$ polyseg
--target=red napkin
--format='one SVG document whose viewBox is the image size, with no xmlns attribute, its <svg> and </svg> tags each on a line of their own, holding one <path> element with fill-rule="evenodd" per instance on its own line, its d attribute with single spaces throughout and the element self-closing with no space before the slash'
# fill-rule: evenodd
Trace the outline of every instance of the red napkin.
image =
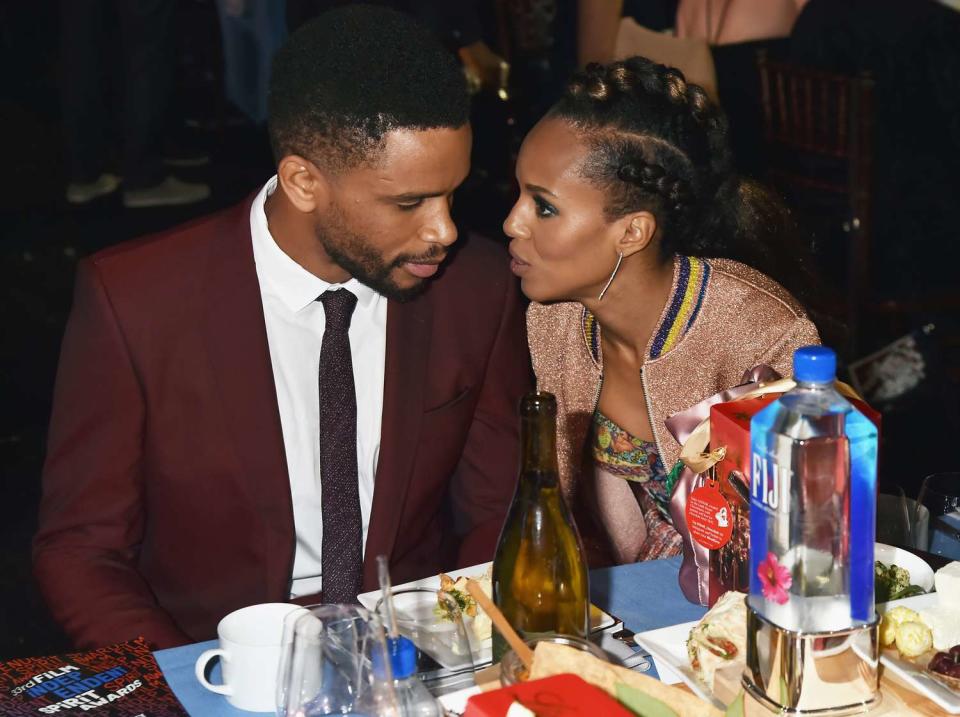
<svg viewBox="0 0 960 717">
<path fill-rule="evenodd" d="M 517 684 L 470 697 L 463 717 L 504 717 L 512 704 L 516 701 L 540 717 L 595 717 L 600 714 L 606 717 L 634 717 L 633 713 L 602 690 L 589 684 L 574 674 L 563 674 Z"/>
</svg>

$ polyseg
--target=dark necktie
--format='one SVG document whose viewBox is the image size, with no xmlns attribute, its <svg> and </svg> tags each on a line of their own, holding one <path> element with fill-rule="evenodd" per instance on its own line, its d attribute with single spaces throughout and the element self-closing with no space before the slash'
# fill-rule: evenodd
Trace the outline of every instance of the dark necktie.
<svg viewBox="0 0 960 717">
<path fill-rule="evenodd" d="M 361 515 L 358 488 L 356 403 L 353 370 L 348 331 L 357 297 L 346 289 L 324 292 L 318 299 L 324 306 L 326 322 L 321 349 L 319 368 L 319 420 L 320 468 L 322 491 L 322 590 L 324 603 L 355 603 L 361 586 L 362 564 L 362 538 Z"/>
</svg>

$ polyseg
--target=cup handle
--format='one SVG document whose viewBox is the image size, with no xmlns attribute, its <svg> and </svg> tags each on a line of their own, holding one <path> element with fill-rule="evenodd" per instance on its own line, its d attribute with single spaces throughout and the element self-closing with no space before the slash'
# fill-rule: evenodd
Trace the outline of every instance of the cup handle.
<svg viewBox="0 0 960 717">
<path fill-rule="evenodd" d="M 197 679 L 203 687 L 215 693 L 230 696 L 233 690 L 226 684 L 216 685 L 208 681 L 205 675 L 205 671 L 208 663 L 215 656 L 225 657 L 227 653 L 222 648 L 205 650 L 198 658 L 195 667 L 195 674 Z"/>
</svg>

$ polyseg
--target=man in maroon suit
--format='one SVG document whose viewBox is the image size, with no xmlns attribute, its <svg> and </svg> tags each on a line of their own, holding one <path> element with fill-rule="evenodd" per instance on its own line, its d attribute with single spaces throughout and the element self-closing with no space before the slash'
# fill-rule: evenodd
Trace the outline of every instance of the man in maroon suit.
<svg viewBox="0 0 960 717">
<path fill-rule="evenodd" d="M 529 368 L 520 301 L 502 249 L 475 236 L 459 243 L 449 212 L 452 195 L 469 170 L 468 102 L 460 69 L 427 32 L 402 15 L 381 8 L 349 7 L 326 14 L 297 32 L 276 58 L 270 96 L 270 127 L 278 174 L 245 204 L 169 232 L 111 248 L 82 262 L 60 360 L 35 555 L 35 573 L 55 617 L 81 648 L 144 635 L 157 648 L 212 638 L 219 618 L 246 604 L 286 600 L 344 602 L 376 584 L 375 556 L 388 555 L 395 583 L 490 559 L 515 483 L 518 448 L 515 407 L 528 382 Z"/>
</svg>

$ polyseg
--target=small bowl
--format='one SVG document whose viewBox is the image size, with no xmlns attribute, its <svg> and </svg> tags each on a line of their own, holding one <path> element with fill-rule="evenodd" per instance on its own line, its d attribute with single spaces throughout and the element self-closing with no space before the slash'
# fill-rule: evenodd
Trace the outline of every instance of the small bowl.
<svg viewBox="0 0 960 717">
<path fill-rule="evenodd" d="M 607 653 L 595 644 L 581 637 L 565 635 L 547 635 L 534 638 L 524 641 L 533 650 L 539 642 L 549 642 L 563 645 L 586 652 L 605 662 L 610 662 Z M 500 664 L 500 681 L 502 686 L 508 686 L 527 680 L 526 669 L 514 650 L 510 649 L 502 656 Z"/>
</svg>

